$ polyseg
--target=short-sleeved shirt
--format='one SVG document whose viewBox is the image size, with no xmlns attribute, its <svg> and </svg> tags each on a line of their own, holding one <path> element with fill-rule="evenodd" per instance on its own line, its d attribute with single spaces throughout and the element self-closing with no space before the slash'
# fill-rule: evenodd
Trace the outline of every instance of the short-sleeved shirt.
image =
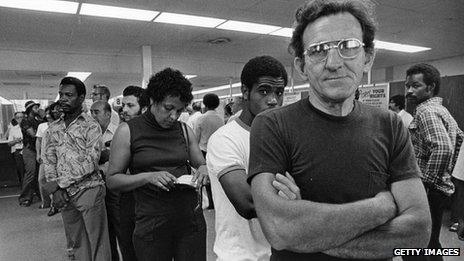
<svg viewBox="0 0 464 261">
<path fill-rule="evenodd" d="M 420 176 L 409 134 L 398 115 L 393 112 L 372 107 L 355 101 L 353 111 L 346 116 L 340 117 L 327 114 L 317 109 L 310 104 L 309 99 L 303 99 L 298 102 L 284 107 L 264 112 L 256 117 L 252 125 L 250 141 L 250 150 L 249 183 L 254 176 L 263 173 L 282 173 L 289 172 L 294 178 L 304 200 L 326 203 L 341 204 L 373 197 L 380 191 L 389 189 L 391 183 Z M 325 255 L 320 253 L 299 254 L 284 250 L 278 251 L 273 249 L 272 256 L 277 260 L 307 260 Z"/>
<path fill-rule="evenodd" d="M 18 125 L 14 126 L 11 127 L 9 131 L 8 137 L 8 141 L 12 141 L 15 139 L 23 139 L 23 135 L 19 123 Z M 23 148 L 23 143 L 17 143 L 11 147 L 11 153 L 13 153 L 17 150 L 22 150 Z"/>
<path fill-rule="evenodd" d="M 244 124 L 239 118 L 220 128 L 211 136 L 208 145 L 208 152 L 206 156 L 209 177 L 210 177 L 213 200 L 215 203 L 215 227 L 216 235 L 213 249 L 218 258 L 218 261 L 238 261 L 253 260 L 260 261 L 269 260 L 270 256 L 270 245 L 264 236 L 257 218 L 247 220 L 239 215 L 225 193 L 219 181 L 222 176 L 227 173 L 234 170 L 242 170 L 247 172 L 248 168 L 250 127 Z"/>
<path fill-rule="evenodd" d="M 207 147 L 208 141 L 211 135 L 219 128 L 224 125 L 224 121 L 215 110 L 209 110 L 202 115 L 198 118 L 193 130 L 199 141 L 199 146 L 202 151 L 207 151 Z"/>
<path fill-rule="evenodd" d="M 34 151 L 36 150 L 35 145 L 36 140 L 36 136 L 32 136 L 27 133 L 28 129 L 32 128 L 34 132 L 37 132 L 38 126 L 41 123 L 34 117 L 30 117 L 28 116 L 22 120 L 21 124 L 20 124 L 23 135 L 23 144 L 25 148 L 28 148 Z"/>
<path fill-rule="evenodd" d="M 98 162 L 100 157 L 101 147 L 101 129 L 99 125 L 94 119 L 84 112 L 83 112 L 72 122 L 67 127 L 63 118 L 50 124 L 48 130 L 48 135 L 44 136 L 41 157 L 43 161 L 45 177 L 48 182 L 55 180 L 60 187 L 66 189 L 70 196 L 74 195 L 83 190 L 105 184 L 99 172 Z"/>
</svg>

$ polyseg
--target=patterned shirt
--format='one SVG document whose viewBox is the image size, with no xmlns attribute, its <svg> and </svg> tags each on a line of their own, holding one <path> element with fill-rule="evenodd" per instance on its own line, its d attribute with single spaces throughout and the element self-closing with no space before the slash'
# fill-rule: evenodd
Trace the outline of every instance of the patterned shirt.
<svg viewBox="0 0 464 261">
<path fill-rule="evenodd" d="M 63 118 L 50 124 L 48 131 L 48 135 L 44 137 L 42 154 L 45 176 L 48 182 L 52 181 L 56 181 L 60 188 L 65 188 L 70 196 L 77 194 L 79 191 L 104 184 L 104 182 L 98 171 L 99 167 L 98 165 L 101 149 L 101 140 L 102 134 L 100 126 L 95 120 L 85 113 L 81 113 L 67 128 Z"/>
<path fill-rule="evenodd" d="M 423 176 L 423 182 L 448 195 L 454 194 L 454 186 L 450 179 L 457 155 L 456 151 L 462 140 L 463 133 L 459 128 L 456 122 L 449 112 L 442 104 L 442 98 L 434 97 L 423 102 L 417 106 L 414 114 L 414 118 L 409 127 L 411 134 L 411 140 L 414 146 L 416 157 Z"/>
</svg>

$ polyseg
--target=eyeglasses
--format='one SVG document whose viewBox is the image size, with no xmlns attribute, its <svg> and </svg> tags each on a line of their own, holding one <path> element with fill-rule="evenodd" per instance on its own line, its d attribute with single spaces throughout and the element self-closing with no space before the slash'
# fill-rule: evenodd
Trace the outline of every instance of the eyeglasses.
<svg viewBox="0 0 464 261">
<path fill-rule="evenodd" d="M 312 44 L 303 52 L 311 61 L 316 63 L 325 61 L 328 56 L 329 50 L 333 49 L 337 49 L 339 55 L 344 59 L 352 59 L 356 57 L 360 53 L 361 49 L 364 45 L 361 41 L 355 38 L 351 38 L 347 39 L 344 39 L 336 41 L 331 41 Z"/>
</svg>

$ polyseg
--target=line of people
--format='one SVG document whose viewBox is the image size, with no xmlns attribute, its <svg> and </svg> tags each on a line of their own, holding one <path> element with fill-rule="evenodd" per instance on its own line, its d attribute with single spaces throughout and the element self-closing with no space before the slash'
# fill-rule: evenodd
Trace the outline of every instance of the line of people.
<svg viewBox="0 0 464 261">
<path fill-rule="evenodd" d="M 440 74 L 434 67 L 424 64 L 412 66 L 406 73 L 406 91 L 409 104 L 417 104 L 408 127 L 396 113 L 364 105 L 355 99 L 356 90 L 374 62 L 374 40 L 376 24 L 371 1 L 312 0 L 297 10 L 295 27 L 290 46 L 297 72 L 310 83 L 309 97 L 282 108 L 283 95 L 289 80 L 283 64 L 271 56 L 259 56 L 247 61 L 241 73 L 243 107 L 239 115 L 225 124 L 215 110 L 219 105 L 218 95 L 206 94 L 203 99 L 207 113 L 193 113 L 186 123 L 178 119 L 193 99 L 192 85 L 179 70 L 167 68 L 151 76 L 146 89 L 130 85 L 124 90 L 118 125 L 111 125 L 113 111 L 108 103 L 109 88 L 96 85 L 91 96 L 94 102 L 89 114 L 83 111 L 86 89 L 84 83 L 74 77 L 64 77 L 60 83 L 58 106 L 63 115 L 51 124 L 42 139 L 40 155 L 45 179 L 42 189 L 53 196 L 53 205 L 62 211 L 69 257 L 81 260 L 118 260 L 118 244 L 124 260 L 206 260 L 206 226 L 202 208 L 201 188 L 209 183 L 214 204 L 216 237 L 213 249 L 219 260 L 390 260 L 395 248 L 441 248 L 439 237 L 445 200 L 455 192 L 456 204 L 462 204 L 462 182 L 451 180 L 451 175 L 463 182 L 464 154 L 459 152 L 464 134 L 439 99 Z M 463 214 L 456 212 L 460 239 L 464 229 Z M 180 184 L 178 178 L 189 174 L 194 186 Z M 439 257 L 417 257 L 421 260 L 443 260 Z M 29 160 L 28 150 L 23 156 Z M 198 103 L 192 109 L 198 112 Z M 33 144 L 26 141 L 27 149 Z M 20 198 L 28 198 L 28 192 Z"/>
</svg>

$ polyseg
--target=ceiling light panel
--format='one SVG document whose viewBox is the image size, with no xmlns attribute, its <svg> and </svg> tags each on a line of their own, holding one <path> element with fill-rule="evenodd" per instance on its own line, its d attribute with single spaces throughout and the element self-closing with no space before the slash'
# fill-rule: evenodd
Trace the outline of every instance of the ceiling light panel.
<svg viewBox="0 0 464 261">
<path fill-rule="evenodd" d="M 184 75 L 184 77 L 188 79 L 192 79 L 197 77 L 197 75 Z"/>
<path fill-rule="evenodd" d="M 155 11 L 127 8 L 111 6 L 91 4 L 83 3 L 80 10 L 80 14 L 83 15 L 114 18 L 131 20 L 146 21 L 152 21 L 160 12 Z"/>
<path fill-rule="evenodd" d="M 3 7 L 15 8 L 22 9 L 38 11 L 55 12 L 59 13 L 76 14 L 78 7 L 79 3 L 75 2 L 65 1 L 43 0 L 0 0 L 0 6 Z"/>
<path fill-rule="evenodd" d="M 262 34 L 268 34 L 272 32 L 276 31 L 282 28 L 282 27 L 275 26 L 262 24 L 245 22 L 229 20 L 228 21 L 222 24 L 215 28 L 217 28 L 227 30 L 231 30 L 236 31 L 253 33 Z"/>
<path fill-rule="evenodd" d="M 83 82 L 91 75 L 91 72 L 68 72 L 66 76 L 67 77 L 73 77 L 77 78 Z"/>
<path fill-rule="evenodd" d="M 432 48 L 418 46 L 402 44 L 395 43 L 376 40 L 375 41 L 375 48 L 380 49 L 384 49 L 394 51 L 410 53 L 414 53 L 429 50 Z"/>
<path fill-rule="evenodd" d="M 227 20 L 222 19 L 207 17 L 197 16 L 173 13 L 163 12 L 153 21 L 155 22 L 162 23 L 175 24 L 193 26 L 211 28 L 213 28 L 221 24 Z"/>
<path fill-rule="evenodd" d="M 268 34 L 272 35 L 279 36 L 291 38 L 293 33 L 293 29 L 291 28 L 282 28 L 278 30 L 270 33 Z"/>
</svg>

